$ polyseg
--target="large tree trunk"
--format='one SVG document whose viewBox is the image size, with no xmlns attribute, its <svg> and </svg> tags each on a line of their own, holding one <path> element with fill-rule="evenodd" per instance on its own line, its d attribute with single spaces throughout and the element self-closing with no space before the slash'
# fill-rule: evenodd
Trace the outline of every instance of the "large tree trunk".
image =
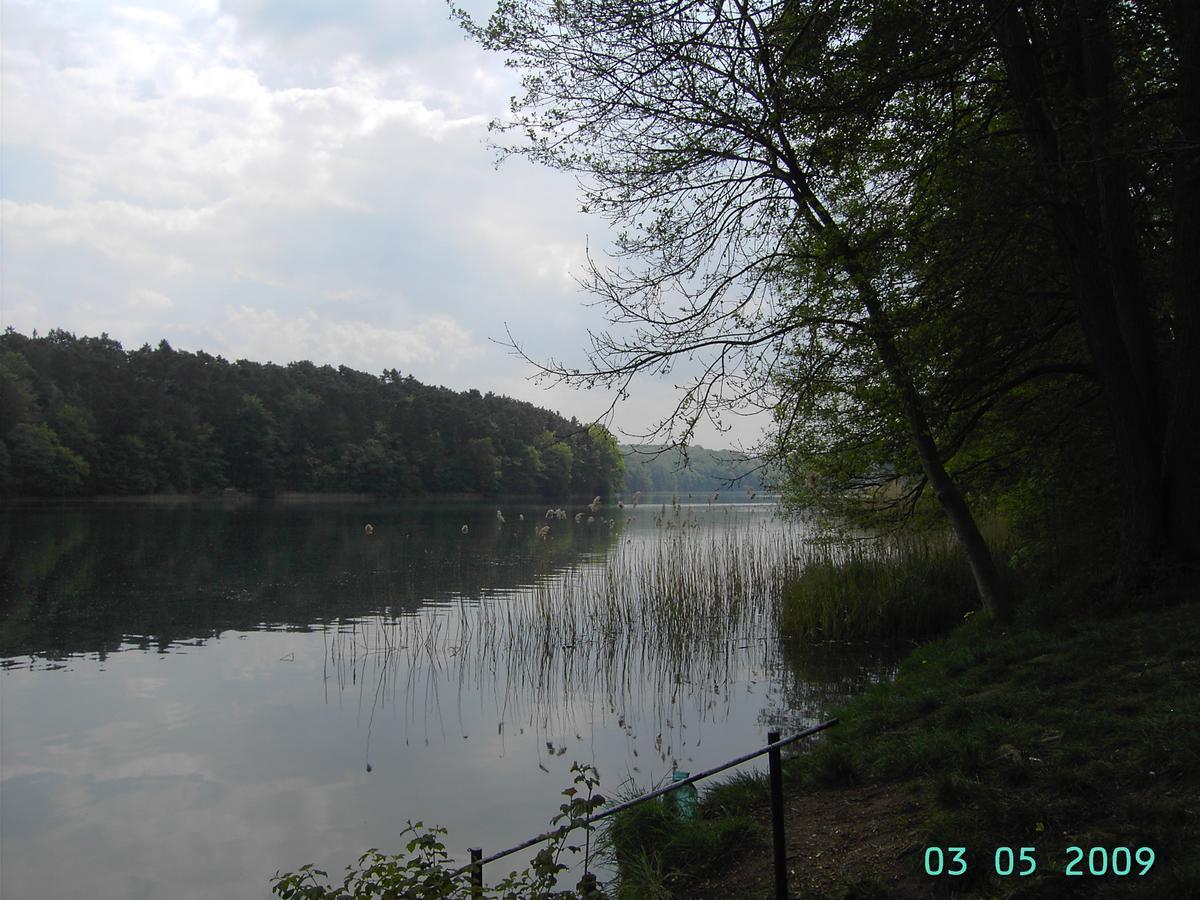
<svg viewBox="0 0 1200 900">
<path fill-rule="evenodd" d="M 1143 284 L 1126 170 L 1112 139 L 1112 50 L 1102 9 L 1090 0 L 1065 4 L 1056 39 L 1070 77 L 1076 107 L 1085 111 L 1089 163 L 1065 161 L 1060 126 L 1051 109 L 1042 66 L 1029 28 L 1017 5 L 1007 0 L 985 0 L 1009 79 L 1010 88 L 1040 166 L 1052 222 L 1084 336 L 1103 391 L 1122 485 L 1122 581 L 1130 587 L 1143 576 L 1149 563 L 1162 555 L 1168 543 L 1167 491 L 1163 476 L 1165 418 L 1148 302 Z M 1092 178 L 1082 180 L 1072 174 L 1089 167 Z"/>
<path fill-rule="evenodd" d="M 1183 563 L 1200 564 L 1200 5 L 1194 0 L 1174 0 L 1175 28 L 1173 39 L 1179 61 L 1177 108 L 1177 142 L 1173 148 L 1174 226 L 1173 290 L 1174 298 L 1174 322 L 1173 385 L 1165 459 L 1168 506 L 1169 537 L 1172 554 Z"/>
<path fill-rule="evenodd" d="M 893 328 L 878 292 L 862 267 L 854 250 L 825 210 L 820 208 L 826 229 L 833 233 L 840 260 L 855 286 L 868 315 L 868 333 L 878 352 L 886 374 L 896 391 L 925 476 L 967 557 L 984 613 L 1002 622 L 1011 621 L 1013 613 L 1012 599 L 996 565 L 987 543 L 959 487 L 947 470 L 926 415 L 924 404 L 895 343 Z M 813 196 L 809 203 L 819 204 Z"/>
<path fill-rule="evenodd" d="M 958 486 L 946 469 L 924 411 L 924 406 L 893 341 L 884 310 L 872 291 L 866 291 L 864 298 L 870 320 L 870 332 L 889 379 L 898 392 L 904 414 L 925 475 L 968 559 L 984 611 L 1003 623 L 1012 619 L 1011 599 L 986 542 Z"/>
<path fill-rule="evenodd" d="M 808 180 L 807 166 L 803 165 L 780 122 L 772 123 L 777 146 L 769 139 L 763 142 L 793 196 L 798 213 L 833 251 L 829 262 L 842 268 L 849 277 L 867 314 L 869 335 L 878 353 L 888 380 L 896 390 L 924 474 L 968 559 L 984 613 L 1000 621 L 1011 621 L 1013 610 L 1011 596 L 962 492 L 947 470 L 925 412 L 924 403 L 895 342 L 895 334 L 879 292 L 848 236 L 813 190 Z M 765 73 L 771 93 L 779 91 L 772 72 L 767 68 Z"/>
</svg>

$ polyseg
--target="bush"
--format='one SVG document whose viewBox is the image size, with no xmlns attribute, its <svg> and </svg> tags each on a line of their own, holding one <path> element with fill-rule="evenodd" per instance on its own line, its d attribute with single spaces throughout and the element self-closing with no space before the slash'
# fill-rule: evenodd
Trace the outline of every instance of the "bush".
<svg viewBox="0 0 1200 900">
<path fill-rule="evenodd" d="M 356 866 L 349 866 L 340 886 L 328 881 L 328 874 L 307 864 L 295 872 L 275 874 L 271 891 L 283 900 L 394 900 L 531 900 L 601 900 L 605 896 L 586 875 L 575 890 L 555 890 L 558 875 L 568 868 L 559 861 L 563 849 L 578 849 L 567 844 L 573 833 L 582 829 L 589 843 L 592 827 L 585 820 L 605 802 L 605 797 L 595 792 L 600 777 L 591 765 L 573 764 L 574 785 L 562 792 L 566 800 L 551 823 L 558 826 L 528 868 L 512 873 L 496 885 L 473 891 L 468 867 L 454 865 L 445 848 L 446 829 L 409 822 L 401 836 L 411 835 L 401 852 L 390 856 L 372 848 L 359 857 Z"/>
</svg>

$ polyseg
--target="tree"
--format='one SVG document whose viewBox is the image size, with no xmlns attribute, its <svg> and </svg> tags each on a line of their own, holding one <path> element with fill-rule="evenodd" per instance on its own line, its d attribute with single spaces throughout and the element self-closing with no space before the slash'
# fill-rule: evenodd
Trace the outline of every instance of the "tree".
<svg viewBox="0 0 1200 900">
<path fill-rule="evenodd" d="M 522 495 L 532 495 L 537 493 L 541 479 L 545 472 L 545 466 L 540 452 L 535 446 L 521 442 L 514 449 L 513 453 L 502 460 L 502 467 L 504 474 L 502 492 Z"/>
<path fill-rule="evenodd" d="M 573 435 L 574 456 L 571 475 L 571 490 L 575 495 L 607 496 L 620 489 L 624 479 L 624 463 L 619 446 L 609 431 L 601 425 L 594 424 Z"/>
<path fill-rule="evenodd" d="M 109 338 L 80 338 L 61 330 L 29 339 L 8 328 L 0 336 L 0 437 L 7 441 L 0 456 L 0 492 L 41 494 L 64 491 L 110 494 L 219 490 L 232 487 L 268 495 L 278 490 L 361 491 L 390 496 L 471 491 L 565 494 L 571 490 L 575 448 L 581 456 L 580 478 L 605 492 L 619 481 L 621 465 L 602 430 L 587 430 L 553 412 L 500 395 L 427 386 L 391 369 L 378 378 L 354 370 L 301 362 L 284 367 L 173 350 L 165 341 L 127 352 Z M 88 464 L 81 486 L 70 485 L 72 466 L 57 466 L 58 446 Z M 552 462 L 549 473 L 540 452 L 548 447 Z M 53 472 L 68 472 L 64 483 Z"/>
<path fill-rule="evenodd" d="M 78 493 L 88 472 L 88 465 L 75 453 L 62 445 L 54 431 L 44 424 L 34 425 L 23 423 L 13 428 L 5 439 L 8 447 L 10 478 L 15 482 L 16 490 L 31 495 L 61 496 Z"/>
<path fill-rule="evenodd" d="M 6 432 L 17 424 L 28 421 L 35 404 L 32 383 L 34 373 L 25 357 L 18 352 L 10 351 L 0 355 L 0 424 L 0 432 Z"/>
<path fill-rule="evenodd" d="M 617 269 L 591 264 L 587 286 L 607 304 L 612 330 L 593 336 L 592 366 L 582 371 L 550 361 L 542 370 L 558 378 L 615 388 L 619 399 L 639 372 L 666 374 L 679 362 L 702 357 L 700 374 L 692 379 L 665 429 L 687 443 L 701 417 L 719 418 L 752 403 L 769 409 L 790 400 L 779 395 L 776 364 L 795 336 L 817 328 L 821 341 L 861 338 L 870 349 L 869 371 L 881 374 L 929 483 L 968 556 L 985 610 L 1004 617 L 1009 603 L 993 559 L 962 493 L 946 469 L 910 359 L 905 356 L 897 307 L 908 274 L 890 269 L 883 238 L 894 232 L 887 212 L 914 194 L 913 171 L 890 169 L 886 131 L 908 114 L 928 59 L 909 60 L 922 35 L 905 35 L 907 11 L 873 18 L 873 4 L 812 5 L 787 2 L 716 4 L 698 2 L 545 4 L 530 0 L 503 4 L 484 27 L 459 14 L 472 35 L 525 71 L 523 99 L 514 102 L 514 117 L 497 127 L 528 137 L 509 151 L 583 176 L 585 204 L 626 227 L 615 250 L 628 264 Z M 854 148 L 879 146 L 885 152 L 855 155 Z M 813 272 L 833 273 L 812 284 Z M 812 302 L 794 303 L 799 292 Z"/>
<path fill-rule="evenodd" d="M 500 476 L 500 462 L 491 437 L 469 439 L 464 452 L 465 460 L 473 478 L 475 490 L 485 493 L 494 492 Z"/>
<path fill-rule="evenodd" d="M 552 377 L 614 388 L 619 400 L 639 372 L 664 374 L 693 359 L 701 364 L 663 429 L 684 444 L 703 415 L 716 421 L 748 404 L 777 411 L 781 452 L 796 446 L 836 454 L 858 449 L 859 477 L 907 455 L 916 465 L 918 490 L 931 489 L 967 553 L 985 609 L 1004 615 L 1008 600 L 964 494 L 962 478 L 980 469 L 981 434 L 1029 440 L 1035 433 L 1010 426 L 1047 420 L 1027 413 L 1047 401 L 1043 379 L 1097 379 L 1111 411 L 1118 468 L 1138 522 L 1125 530 L 1129 558 L 1144 559 L 1164 543 L 1194 555 L 1196 522 L 1173 523 L 1163 509 L 1195 508 L 1195 439 L 1195 235 L 1196 149 L 1196 103 L 1165 113 L 1173 94 L 1195 94 L 1196 16 L 1189 4 L 1157 5 L 1148 22 L 1128 3 L 943 3 L 920 14 L 900 2 L 670 2 L 630 5 L 602 0 L 573 4 L 512 0 L 483 25 L 461 16 L 470 33 L 526 74 L 511 117 L 496 128 L 521 137 L 502 151 L 579 174 L 586 206 L 622 225 L 615 267 L 591 263 L 586 283 L 610 312 L 610 329 L 593 337 L 590 366 L 582 370 L 551 360 L 540 367 Z M 1125 262 L 1167 247 L 1175 260 L 1174 292 L 1148 292 Z M 1065 99 L 1063 118 L 1041 121 L 1045 80 L 1024 77 L 1027 69 L 1043 75 L 1057 59 Z M 1064 177 L 1045 148 L 1062 131 L 1075 131 L 1080 152 Z M 1135 372 L 1158 370 L 1171 359 L 1171 388 L 1165 392 Z M 1096 339 L 1097 323 L 1135 336 L 1122 350 L 1112 338 Z M 1113 111 L 1118 87 L 1139 101 L 1119 120 Z M 987 181 L 1004 218 L 990 214 L 978 191 Z M 1159 151 L 1174 154 L 1171 178 L 1151 159 Z M 1142 145 L 1116 141 L 1151 124 Z M 1154 224 L 1179 210 L 1165 239 Z M 1143 340 L 1147 326 L 1162 333 L 1156 346 Z M 1117 24 L 1119 53 L 1108 38 Z"/>
<path fill-rule="evenodd" d="M 242 398 L 223 436 L 231 481 L 235 487 L 264 496 L 272 496 L 277 488 L 275 472 L 279 451 L 278 427 L 273 415 L 259 397 L 247 393 Z"/>
<path fill-rule="evenodd" d="M 541 475 L 544 494 L 552 496 L 566 495 L 571 489 L 572 470 L 574 463 L 574 454 L 568 445 L 556 439 L 554 435 L 548 431 L 543 433 L 540 439 L 540 457 L 544 467 Z"/>
<path fill-rule="evenodd" d="M 1138 4 L 1080 0 L 1062 3 L 985 0 L 993 36 L 1002 55 L 1012 107 L 1019 116 L 1089 353 L 1102 387 L 1124 492 L 1122 527 L 1126 570 L 1136 578 L 1149 562 L 1161 557 L 1192 563 L 1200 560 L 1200 524 L 1194 514 L 1200 491 L 1200 305 L 1200 6 L 1185 1 Z"/>
</svg>

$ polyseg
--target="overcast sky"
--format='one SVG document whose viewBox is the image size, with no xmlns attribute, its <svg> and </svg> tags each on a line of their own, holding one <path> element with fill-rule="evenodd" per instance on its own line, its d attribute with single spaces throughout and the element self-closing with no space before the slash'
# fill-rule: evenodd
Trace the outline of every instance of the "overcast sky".
<svg viewBox="0 0 1200 900">
<path fill-rule="evenodd" d="M 506 324 L 534 355 L 582 362 L 587 329 L 603 323 L 575 282 L 589 242 L 594 252 L 608 243 L 607 223 L 582 213 L 573 179 L 514 160 L 496 168 L 485 125 L 504 111 L 518 84 L 500 60 L 465 41 L 441 0 L 164 0 L 127 4 L 79 0 L 1 0 L 0 205 L 2 236 L 0 323 L 26 333 L 60 327 L 81 335 L 105 332 L 129 348 L 166 338 L 176 348 L 277 363 L 308 359 L 377 373 L 392 366 L 427 383 L 510 394 L 585 419 L 601 414 L 609 399 L 598 394 L 529 384 L 530 368 L 489 339 L 503 338 Z M 617 411 L 616 430 L 635 433 L 669 410 L 674 386 L 646 380 Z M 700 431 L 699 443 L 714 447 L 753 443 L 763 422 L 735 420 L 732 434 Z"/>
</svg>

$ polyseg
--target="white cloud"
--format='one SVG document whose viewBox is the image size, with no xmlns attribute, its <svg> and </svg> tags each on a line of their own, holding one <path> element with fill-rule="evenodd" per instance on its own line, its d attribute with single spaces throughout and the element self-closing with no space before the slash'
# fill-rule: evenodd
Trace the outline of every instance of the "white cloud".
<svg viewBox="0 0 1200 900">
<path fill-rule="evenodd" d="M 156 310 L 164 310 L 173 308 L 175 304 L 171 298 L 159 292 L 144 288 L 137 288 L 130 295 L 127 305 L 130 309 L 147 311 Z"/>
<path fill-rule="evenodd" d="M 527 368 L 486 341 L 512 331 L 533 353 L 578 361 L 587 345 L 586 329 L 604 324 L 573 281 L 583 266 L 586 244 L 602 248 L 609 236 L 604 223 L 581 215 L 572 179 L 514 159 L 496 171 L 486 142 L 486 120 L 505 113 L 515 78 L 499 61 L 462 39 L 440 4 L 302 7 L 259 0 L 134 2 L 119 6 L 7 2 L 3 44 L 4 141 L 22 149 L 5 157 L 6 199 L 0 200 L 5 265 L 0 326 L 108 333 L 129 346 L 166 338 L 177 347 L 283 362 L 304 357 L 374 372 L 393 365 L 460 389 L 522 384 Z M 562 413 L 589 417 L 595 394 L 554 395 Z M 532 388 L 519 395 L 538 403 L 540 392 Z"/>
<path fill-rule="evenodd" d="M 405 329 L 382 327 L 361 321 L 323 318 L 311 311 L 298 316 L 287 317 L 271 311 L 240 306 L 225 309 L 225 323 L 218 330 L 221 344 L 231 356 L 283 363 L 304 359 L 319 363 L 338 364 L 353 358 L 374 372 L 393 367 L 411 371 L 416 367 L 451 372 L 477 358 L 481 352 L 468 331 L 448 315 L 431 315 Z"/>
</svg>

